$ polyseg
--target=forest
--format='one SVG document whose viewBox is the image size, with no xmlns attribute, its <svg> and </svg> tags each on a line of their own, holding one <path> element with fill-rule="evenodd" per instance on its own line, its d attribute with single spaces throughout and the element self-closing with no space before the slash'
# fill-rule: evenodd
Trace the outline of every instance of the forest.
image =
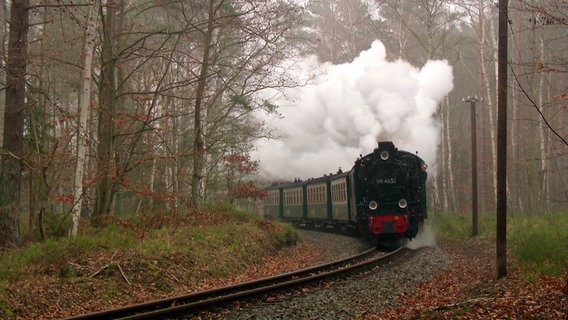
<svg viewBox="0 0 568 320">
<path fill-rule="evenodd" d="M 282 116 L 291 102 L 282 103 L 288 89 L 307 87 L 312 78 L 295 76 L 293 62 L 307 56 L 317 58 L 318 65 L 347 67 L 378 40 L 383 44 L 388 62 L 404 61 L 420 69 L 429 61 L 446 61 L 452 68 L 454 89 L 442 98 L 431 118 L 438 128 L 428 182 L 430 212 L 435 215 L 452 215 L 472 210 L 472 113 L 476 121 L 478 199 L 481 214 L 494 214 L 496 205 L 498 1 L 468 0 L 98 0 L 3 0 L 0 7 L 1 66 L 0 71 L 0 248 L 19 246 L 25 240 L 43 240 L 51 237 L 76 236 L 89 217 L 112 215 L 119 217 L 150 212 L 190 211 L 210 203 L 262 198 L 264 185 L 271 179 L 261 175 L 262 167 L 271 165 L 254 158 L 259 139 L 277 140 L 290 133 L 276 131 L 266 119 Z M 510 215 L 537 215 L 565 210 L 568 202 L 567 52 L 568 4 L 563 0 L 509 0 L 507 191 L 507 205 Z M 290 181 L 298 174 L 290 170 Z"/>
</svg>

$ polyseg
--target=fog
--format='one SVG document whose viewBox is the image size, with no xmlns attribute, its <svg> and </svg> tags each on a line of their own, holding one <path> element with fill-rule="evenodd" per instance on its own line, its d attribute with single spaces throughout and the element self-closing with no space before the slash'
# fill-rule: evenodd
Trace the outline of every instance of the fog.
<svg viewBox="0 0 568 320">
<path fill-rule="evenodd" d="M 320 63 L 312 56 L 298 62 L 294 77 L 300 81 L 311 79 L 310 84 L 285 91 L 280 100 L 275 102 L 279 107 L 280 117 L 259 115 L 282 139 L 258 140 L 251 158 L 259 161 L 259 172 L 264 178 L 290 180 L 296 177 L 304 179 L 334 172 L 340 167 L 345 171 L 350 170 L 357 156 L 371 153 L 379 141 L 391 140 L 401 150 L 417 152 L 433 169 L 440 140 L 440 125 L 433 116 L 437 111 L 439 103 L 453 88 L 452 67 L 445 61 L 429 61 L 420 68 L 402 60 L 387 61 L 385 48 L 380 41 L 375 41 L 370 49 L 362 52 L 351 63 L 339 64 Z"/>
</svg>

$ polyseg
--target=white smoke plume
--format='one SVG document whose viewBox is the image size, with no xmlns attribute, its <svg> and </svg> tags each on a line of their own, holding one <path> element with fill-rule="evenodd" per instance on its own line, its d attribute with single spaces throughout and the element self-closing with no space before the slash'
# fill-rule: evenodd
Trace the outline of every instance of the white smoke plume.
<svg viewBox="0 0 568 320">
<path fill-rule="evenodd" d="M 408 249 L 415 250 L 425 247 L 436 247 L 436 238 L 434 230 L 428 225 L 424 225 L 419 231 L 415 238 L 414 238 L 407 243 L 406 246 Z"/>
<path fill-rule="evenodd" d="M 252 158 L 260 161 L 260 174 L 266 178 L 290 180 L 296 177 L 306 179 L 336 172 L 340 166 L 345 171 L 350 170 L 359 154 L 366 155 L 376 148 L 378 141 L 391 140 L 399 149 L 418 153 L 432 168 L 439 143 L 439 126 L 434 117 L 440 102 L 453 88 L 452 67 L 445 61 L 430 61 L 420 68 L 401 60 L 387 62 L 384 44 L 376 40 L 369 49 L 363 52 L 350 63 L 335 65 L 327 63 L 321 64 L 313 57 L 308 57 L 300 63 L 302 71 L 297 75 L 297 79 L 307 79 L 316 69 L 317 75 L 312 84 L 286 91 L 287 100 L 277 101 L 282 118 L 263 118 L 284 138 L 269 140 L 259 140 Z"/>
</svg>

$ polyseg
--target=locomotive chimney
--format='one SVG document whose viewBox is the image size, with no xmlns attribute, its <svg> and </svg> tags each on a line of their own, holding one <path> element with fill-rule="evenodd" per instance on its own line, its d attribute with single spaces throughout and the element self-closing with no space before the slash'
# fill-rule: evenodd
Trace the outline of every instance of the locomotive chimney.
<svg viewBox="0 0 568 320">
<path fill-rule="evenodd" d="M 378 142 L 378 148 L 374 149 L 374 152 L 375 156 L 385 161 L 389 159 L 391 155 L 396 155 L 397 151 L 392 141 L 382 141 Z"/>
</svg>

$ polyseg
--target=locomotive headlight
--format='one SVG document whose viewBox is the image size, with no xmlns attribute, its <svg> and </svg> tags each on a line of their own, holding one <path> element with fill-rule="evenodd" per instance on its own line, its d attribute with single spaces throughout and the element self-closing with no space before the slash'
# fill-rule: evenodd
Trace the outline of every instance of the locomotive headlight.
<svg viewBox="0 0 568 320">
<path fill-rule="evenodd" d="M 378 207 L 378 203 L 375 201 L 370 201 L 369 204 L 369 209 L 372 210 L 376 210 Z"/>
<path fill-rule="evenodd" d="M 407 207 L 408 204 L 406 199 L 402 198 L 404 199 L 400 199 L 398 203 L 399 207 L 403 209 Z"/>
<path fill-rule="evenodd" d="M 386 150 L 384 150 L 380 152 L 380 158 L 385 161 L 389 159 L 390 155 L 388 151 Z"/>
</svg>

